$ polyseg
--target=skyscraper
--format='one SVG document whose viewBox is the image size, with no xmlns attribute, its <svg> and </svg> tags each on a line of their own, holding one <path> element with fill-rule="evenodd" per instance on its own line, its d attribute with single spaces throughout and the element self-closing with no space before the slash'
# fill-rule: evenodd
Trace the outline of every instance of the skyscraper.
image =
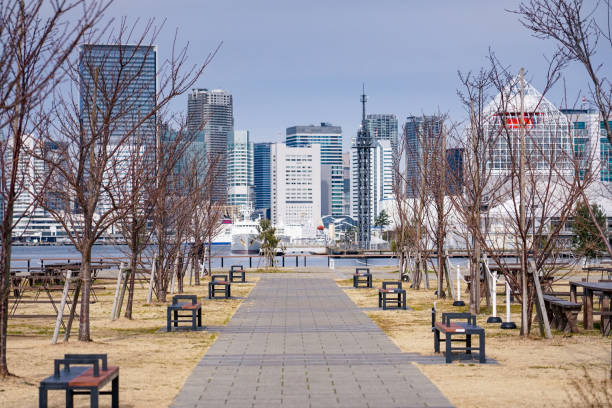
<svg viewBox="0 0 612 408">
<path fill-rule="evenodd" d="M 227 197 L 227 137 L 233 130 L 234 119 L 233 114 L 233 99 L 231 94 L 224 90 L 193 89 L 188 96 L 188 129 L 191 134 L 202 131 L 204 135 L 204 142 L 207 159 L 217 163 L 216 177 L 213 189 L 213 200 L 217 202 L 225 202 Z"/>
<path fill-rule="evenodd" d="M 316 227 L 320 225 L 321 219 L 321 192 L 320 187 L 321 173 L 321 162 L 320 145 L 314 144 L 310 147 L 289 147 L 282 143 L 275 143 L 270 146 L 271 168 L 271 220 L 273 224 L 281 226 L 301 226 L 301 234 L 302 238 L 314 237 L 316 233 Z"/>
<path fill-rule="evenodd" d="M 96 104 L 97 118 L 96 122 L 97 126 L 102 126 L 105 122 L 102 117 L 111 114 L 114 118 L 110 130 L 110 144 L 115 144 L 119 142 L 129 133 L 136 134 L 134 130 L 144 115 L 149 117 L 140 125 L 138 134 L 150 135 L 152 143 L 155 136 L 156 115 L 154 111 L 156 102 L 157 82 L 157 46 L 116 45 L 105 45 L 85 44 L 80 47 L 80 117 L 86 129 L 92 130 L 93 123 L 91 116 L 91 107 Z M 120 94 L 115 96 L 115 91 Z"/>
<path fill-rule="evenodd" d="M 404 135 L 406 142 L 406 150 L 404 154 L 406 162 L 406 193 L 407 197 L 415 197 L 420 189 L 421 176 L 424 172 L 424 160 L 430 158 L 432 153 L 432 145 L 431 141 L 436 140 L 442 130 L 442 119 L 437 116 L 408 116 L 404 128 Z"/>
<path fill-rule="evenodd" d="M 396 115 L 392 114 L 368 114 L 366 117 L 366 126 L 373 140 L 387 140 L 389 141 L 394 152 L 397 151 L 398 141 L 398 121 Z"/>
<path fill-rule="evenodd" d="M 228 186 L 227 201 L 228 205 L 252 207 L 253 201 L 253 144 L 250 140 L 250 136 L 249 131 L 243 130 L 237 130 L 228 133 L 227 146 L 228 157 L 227 160 L 227 180 Z"/>
<path fill-rule="evenodd" d="M 347 214 L 352 214 L 351 209 L 351 156 L 350 152 L 343 152 L 342 156 L 343 160 L 343 213 L 349 215 Z"/>
<path fill-rule="evenodd" d="M 446 150 L 447 172 L 446 179 L 446 187 L 448 195 L 457 195 L 461 194 L 464 182 L 463 179 L 463 162 L 464 148 L 450 148 Z"/>
<path fill-rule="evenodd" d="M 254 180 L 255 202 L 254 206 L 256 210 L 262 210 L 267 213 L 267 217 L 269 218 L 270 200 L 270 150 L 272 143 L 267 142 L 265 143 L 254 143 Z"/>
<path fill-rule="evenodd" d="M 321 174 L 329 175 L 322 182 L 323 186 L 330 185 L 326 188 L 326 192 L 321 194 L 322 198 L 325 198 L 325 203 L 321 202 L 321 206 L 328 209 L 331 215 L 338 216 L 343 215 L 343 176 L 342 153 L 342 131 L 341 127 L 332 125 L 324 122 L 319 126 L 310 125 L 308 126 L 294 126 L 286 129 L 286 143 L 287 147 L 309 147 L 315 144 L 319 144 L 321 153 Z"/>
</svg>

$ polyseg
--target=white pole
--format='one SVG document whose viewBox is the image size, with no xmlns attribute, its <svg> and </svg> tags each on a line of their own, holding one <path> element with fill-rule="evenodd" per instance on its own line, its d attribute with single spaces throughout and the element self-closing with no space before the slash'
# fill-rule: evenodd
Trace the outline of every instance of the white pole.
<svg viewBox="0 0 612 408">
<path fill-rule="evenodd" d="M 457 301 L 460 301 L 461 299 L 461 293 L 460 284 L 461 278 L 460 273 L 460 269 L 459 265 L 457 265 L 456 270 L 457 292 Z"/>
<path fill-rule="evenodd" d="M 173 270 L 172 278 L 171 279 L 171 283 L 170 294 L 174 294 L 175 286 L 175 279 L 177 274 L 178 262 L 178 258 L 179 257 L 175 258 L 175 264 Z"/>
<path fill-rule="evenodd" d="M 506 282 L 506 322 L 510 322 L 510 286 L 507 280 Z"/>
<path fill-rule="evenodd" d="M 497 317 L 496 313 L 497 309 L 496 296 L 496 290 L 497 276 L 497 272 L 493 272 L 492 277 L 493 277 L 492 282 L 492 297 L 493 313 L 493 317 Z"/>
</svg>

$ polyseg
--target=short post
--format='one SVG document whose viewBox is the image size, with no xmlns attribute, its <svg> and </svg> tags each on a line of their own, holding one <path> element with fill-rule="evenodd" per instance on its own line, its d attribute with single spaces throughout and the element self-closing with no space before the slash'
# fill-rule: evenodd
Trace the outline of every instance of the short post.
<svg viewBox="0 0 612 408">
<path fill-rule="evenodd" d="M 249 256 L 249 268 L 252 268 L 252 258 L 253 257 Z"/>
<path fill-rule="evenodd" d="M 462 277 L 461 278 L 460 268 L 458 264 L 456 267 L 456 278 L 457 284 L 456 282 L 457 288 L 457 300 L 453 302 L 453 306 L 459 307 L 461 306 L 465 306 L 465 302 L 461 300 L 461 286 L 460 284 Z"/>
<path fill-rule="evenodd" d="M 304 267 L 306 267 L 306 256 L 304 256 Z"/>
<path fill-rule="evenodd" d="M 283 254 L 282 259 L 282 267 L 285 267 L 285 257 Z"/>
<path fill-rule="evenodd" d="M 224 259 L 222 255 L 221 257 L 221 268 L 225 267 L 224 266 Z"/>
<path fill-rule="evenodd" d="M 295 259 L 296 263 L 296 267 L 298 267 L 298 263 L 299 257 L 297 254 Z"/>
<path fill-rule="evenodd" d="M 494 273 L 491 273 L 492 278 L 491 281 L 491 285 L 492 311 L 492 316 L 491 316 L 487 319 L 487 323 L 502 323 L 502 319 L 501 318 L 497 316 L 496 312 L 497 310 L 496 295 L 497 289 L 496 291 L 497 277 L 497 272 L 492 272 Z"/>
<path fill-rule="evenodd" d="M 505 287 L 506 295 L 506 321 L 501 324 L 501 329 L 516 329 L 517 327 L 515 323 L 510 321 L 510 286 L 508 281 L 506 279 L 506 289 Z"/>
</svg>

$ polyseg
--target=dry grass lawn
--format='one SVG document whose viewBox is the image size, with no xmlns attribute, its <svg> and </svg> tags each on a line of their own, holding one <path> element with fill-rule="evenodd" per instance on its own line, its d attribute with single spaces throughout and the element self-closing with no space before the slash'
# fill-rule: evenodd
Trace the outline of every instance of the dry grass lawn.
<svg viewBox="0 0 612 408">
<path fill-rule="evenodd" d="M 486 328 L 486 357 L 496 360 L 498 364 L 483 365 L 457 361 L 447 365 L 418 365 L 424 374 L 433 381 L 450 401 L 458 407 L 511 406 L 605 406 L 612 401 L 612 383 L 608 378 L 610 367 L 610 338 L 602 337 L 598 330 L 585 332 L 580 324 L 581 334 L 565 337 L 562 332 L 554 332 L 552 340 L 540 339 L 536 324 L 530 338 L 520 338 L 518 330 L 501 330 L 498 325 L 486 324 L 487 313 L 478 317 L 478 324 Z M 431 331 L 431 308 L 436 299 L 433 291 L 407 289 L 407 304 L 414 311 L 370 311 L 366 312 L 404 352 L 416 352 L 426 355 L 433 355 L 433 335 Z M 377 288 L 381 281 L 374 279 L 374 289 L 344 289 L 348 296 L 360 307 L 377 307 Z M 585 403 L 576 393 L 575 381 L 582 384 L 588 393 L 599 394 L 600 402 Z M 466 308 L 452 307 L 452 300 L 437 300 L 437 312 L 452 311 L 467 311 Z M 520 306 L 512 305 L 512 321 L 520 323 Z M 337 280 L 341 287 L 352 286 L 352 280 Z M 505 307 L 498 304 L 498 315 L 504 316 Z M 589 387 L 585 378 L 585 371 L 594 383 Z M 608 396 L 602 396 L 604 389 L 608 391 Z"/>
<path fill-rule="evenodd" d="M 132 321 L 122 318 L 113 322 L 110 318 L 115 285 L 107 281 L 106 289 L 97 291 L 99 301 L 91 306 L 91 330 L 93 341 L 89 343 L 77 342 L 78 320 L 73 328 L 71 340 L 67 343 L 50 345 L 55 321 L 51 319 L 9 319 L 8 358 L 9 368 L 15 376 L 4 382 L 0 382 L 0 407 L 33 407 L 38 405 L 38 383 L 53 372 L 53 359 L 60 358 L 66 353 L 107 353 L 110 365 L 120 366 L 120 399 L 122 407 L 164 407 L 170 404 L 195 366 L 216 338 L 216 334 L 210 331 L 161 333 L 156 332 L 166 324 L 166 303 L 145 304 L 146 289 L 137 287 Z M 203 325 L 216 326 L 226 324 L 242 301 L 241 299 L 219 300 L 204 299 L 203 304 Z M 236 297 L 246 297 L 258 279 L 247 273 L 248 284 L 232 284 L 232 295 Z M 59 391 L 49 391 L 49 407 L 65 407 L 64 393 Z M 198 299 L 207 298 L 207 281 L 200 286 L 186 286 L 184 293 L 198 295 Z M 22 314 L 39 312 L 50 315 L 51 305 L 30 305 L 17 312 Z M 88 406 L 88 396 L 75 396 L 75 406 Z M 101 407 L 110 406 L 110 396 L 101 396 Z"/>
</svg>

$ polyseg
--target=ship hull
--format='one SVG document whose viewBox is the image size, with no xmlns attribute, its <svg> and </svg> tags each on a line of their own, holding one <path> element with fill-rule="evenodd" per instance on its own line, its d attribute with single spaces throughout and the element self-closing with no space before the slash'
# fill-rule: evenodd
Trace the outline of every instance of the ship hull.
<svg viewBox="0 0 612 408">
<path fill-rule="evenodd" d="M 232 237 L 231 250 L 233 253 L 244 254 L 258 254 L 261 247 L 261 243 L 256 240 L 257 235 L 253 234 L 233 234 Z"/>
</svg>

